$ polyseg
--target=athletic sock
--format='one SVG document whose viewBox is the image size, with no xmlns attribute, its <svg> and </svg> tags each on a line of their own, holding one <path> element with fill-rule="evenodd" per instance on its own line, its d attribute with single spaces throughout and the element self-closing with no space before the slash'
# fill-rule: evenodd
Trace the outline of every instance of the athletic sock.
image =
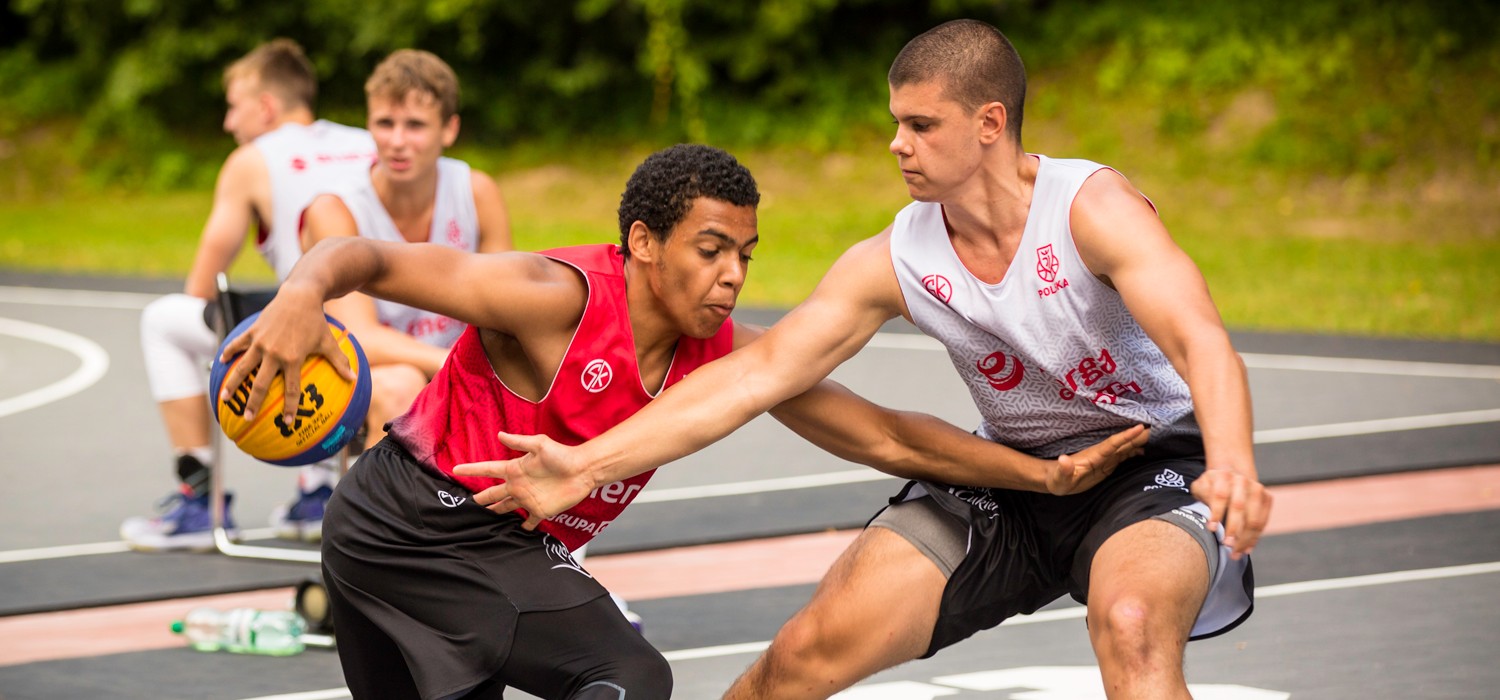
<svg viewBox="0 0 1500 700">
<path fill-rule="evenodd" d="M 187 494 L 194 497 L 199 497 L 208 493 L 211 486 L 211 472 L 207 464 L 212 460 L 212 450 L 206 447 L 189 449 L 178 453 L 177 458 L 177 475 Z"/>
</svg>

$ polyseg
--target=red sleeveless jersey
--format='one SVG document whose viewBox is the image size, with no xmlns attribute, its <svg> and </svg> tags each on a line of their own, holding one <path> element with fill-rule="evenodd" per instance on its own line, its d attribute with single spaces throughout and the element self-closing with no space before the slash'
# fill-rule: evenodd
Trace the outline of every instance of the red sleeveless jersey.
<svg viewBox="0 0 1500 700">
<path fill-rule="evenodd" d="M 540 254 L 570 265 L 586 276 L 589 297 L 574 337 L 546 395 L 537 403 L 516 395 L 497 378 L 474 327 L 467 328 L 456 342 L 443 366 L 405 414 L 392 422 L 390 432 L 415 458 L 476 492 L 504 482 L 500 479 L 453 475 L 453 467 L 463 463 L 514 458 L 522 454 L 502 446 L 496 433 L 544 434 L 561 443 L 575 446 L 592 438 L 630 417 L 654 398 L 642 385 L 629 318 L 622 254 L 615 245 L 605 244 L 546 250 Z M 539 527 L 575 550 L 597 535 L 637 496 L 655 470 L 597 488 L 576 506 L 542 523 Z M 727 319 L 715 335 L 703 340 L 683 336 L 678 342 L 664 385 L 670 386 L 696 368 L 731 352 L 734 325 Z"/>
</svg>

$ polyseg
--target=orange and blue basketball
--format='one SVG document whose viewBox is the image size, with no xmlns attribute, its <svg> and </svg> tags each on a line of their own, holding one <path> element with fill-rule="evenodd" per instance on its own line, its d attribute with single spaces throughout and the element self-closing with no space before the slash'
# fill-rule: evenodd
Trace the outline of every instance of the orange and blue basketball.
<svg viewBox="0 0 1500 700">
<path fill-rule="evenodd" d="M 218 399 L 223 381 L 243 355 L 237 355 L 226 363 L 219 359 L 226 345 L 245 331 L 258 316 L 257 312 L 238 324 L 221 344 L 210 373 L 210 396 L 215 398 L 215 415 L 224 434 L 242 450 L 257 459 L 279 466 L 297 466 L 314 463 L 337 454 L 352 438 L 364 421 L 371 396 L 371 377 L 368 362 L 358 342 L 337 320 L 325 315 L 330 330 L 358 378 L 352 382 L 344 380 L 325 357 L 315 356 L 306 359 L 301 370 L 302 391 L 294 420 L 289 423 L 283 416 L 284 379 L 279 374 L 273 381 L 261 407 L 250 421 L 244 420 L 254 372 L 225 399 Z"/>
</svg>

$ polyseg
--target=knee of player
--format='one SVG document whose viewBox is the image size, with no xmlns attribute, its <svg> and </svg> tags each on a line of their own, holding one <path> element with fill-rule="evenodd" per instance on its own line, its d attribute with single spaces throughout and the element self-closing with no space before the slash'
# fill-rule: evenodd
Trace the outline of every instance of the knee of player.
<svg viewBox="0 0 1500 700">
<path fill-rule="evenodd" d="M 673 686 L 672 670 L 663 655 L 648 644 L 643 643 L 623 652 L 609 668 L 601 670 L 580 681 L 577 692 L 568 697 L 578 700 L 613 700 L 617 698 L 670 700 Z"/>
<path fill-rule="evenodd" d="M 839 650 L 846 646 L 839 636 L 838 626 L 830 623 L 820 616 L 804 610 L 783 626 L 767 653 L 771 663 L 783 668 L 814 665 L 836 656 Z"/>
<path fill-rule="evenodd" d="M 1153 644 L 1170 642 L 1171 633 L 1163 634 L 1170 626 L 1168 619 L 1174 612 L 1143 597 L 1131 595 L 1123 595 L 1101 604 L 1096 608 L 1091 604 L 1088 615 L 1089 628 L 1095 636 L 1109 646 L 1113 653 L 1124 657 L 1149 656 Z"/>
<path fill-rule="evenodd" d="M 193 304 L 194 299 L 181 294 L 174 294 L 157 298 L 148 304 L 142 311 L 140 318 L 140 329 L 143 336 L 169 337 L 175 334 L 178 328 L 187 323 L 203 326 L 204 322 L 201 315 L 201 304 Z"/>
</svg>

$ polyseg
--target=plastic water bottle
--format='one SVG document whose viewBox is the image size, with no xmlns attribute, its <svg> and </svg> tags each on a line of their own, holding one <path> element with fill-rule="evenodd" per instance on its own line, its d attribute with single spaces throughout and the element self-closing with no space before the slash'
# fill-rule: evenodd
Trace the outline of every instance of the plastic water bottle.
<svg viewBox="0 0 1500 700">
<path fill-rule="evenodd" d="M 190 611 L 183 620 L 173 621 L 171 628 L 173 632 L 184 636 L 193 648 L 202 651 L 222 650 L 234 653 L 286 656 L 300 653 L 306 648 L 302 636 L 306 628 L 306 621 L 296 612 L 237 608 L 225 611 L 208 608 L 197 608 Z"/>
</svg>

